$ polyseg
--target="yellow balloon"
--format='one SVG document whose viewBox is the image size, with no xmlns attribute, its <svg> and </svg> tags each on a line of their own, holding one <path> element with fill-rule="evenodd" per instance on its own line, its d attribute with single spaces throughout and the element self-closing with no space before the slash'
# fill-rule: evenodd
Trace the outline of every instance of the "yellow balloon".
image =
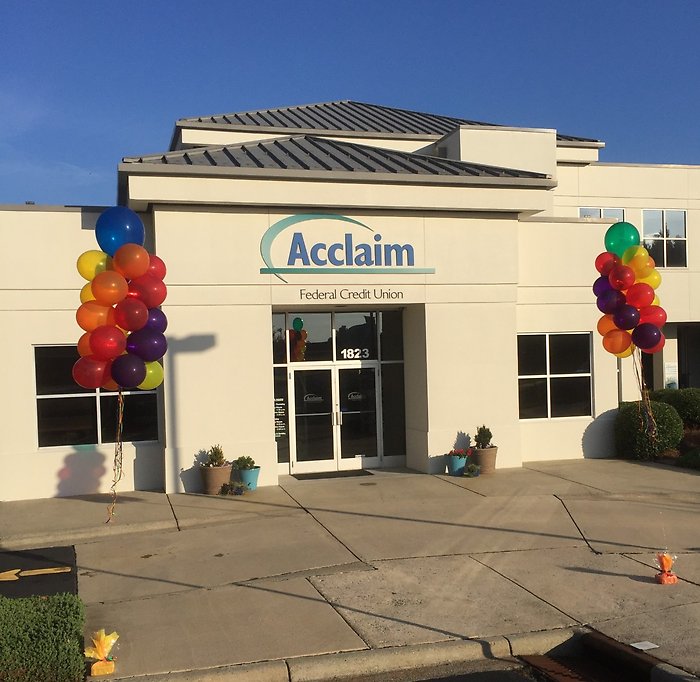
<svg viewBox="0 0 700 682">
<path fill-rule="evenodd" d="M 91 282 L 87 282 L 82 288 L 80 294 L 80 299 L 81 303 L 85 303 L 91 300 L 95 300 L 95 297 L 92 292 L 91 286 Z"/>
<path fill-rule="evenodd" d="M 89 281 L 93 280 L 96 275 L 108 269 L 110 260 L 108 254 L 102 251 L 94 250 L 90 250 L 85 252 L 78 257 L 76 265 L 79 273 L 83 278 Z"/>
<path fill-rule="evenodd" d="M 635 345 L 631 344 L 626 350 L 620 353 L 614 354 L 618 358 L 625 358 L 631 356 L 633 352 L 635 349 Z"/>
<path fill-rule="evenodd" d="M 640 254 L 636 254 L 628 261 L 627 265 L 633 269 L 638 280 L 648 276 L 654 271 L 654 264 L 652 260 L 648 255 Z"/>
<path fill-rule="evenodd" d="M 653 300 L 651 305 L 658 306 L 660 306 L 660 300 L 658 296 L 657 294 Z"/>
<path fill-rule="evenodd" d="M 661 276 L 655 268 L 650 274 L 645 277 L 639 278 L 638 277 L 637 282 L 645 283 L 649 285 L 654 289 L 656 289 L 660 286 L 661 282 Z"/>
<path fill-rule="evenodd" d="M 623 264 L 627 264 L 631 261 L 636 257 L 644 258 L 648 258 L 649 254 L 646 248 L 640 245 L 636 245 L 628 247 L 623 253 L 621 261 L 622 259 Z"/>
<path fill-rule="evenodd" d="M 151 390 L 162 384 L 164 377 L 162 365 L 156 361 L 145 363 L 146 369 L 146 376 L 143 382 L 137 386 L 142 390 Z"/>
</svg>

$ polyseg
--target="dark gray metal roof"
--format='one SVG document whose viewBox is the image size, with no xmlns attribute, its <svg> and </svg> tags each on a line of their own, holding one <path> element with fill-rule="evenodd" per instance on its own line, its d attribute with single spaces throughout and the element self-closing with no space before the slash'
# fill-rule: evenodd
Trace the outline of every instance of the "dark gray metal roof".
<svg viewBox="0 0 700 682">
<path fill-rule="evenodd" d="M 529 179 L 546 179 L 548 175 L 527 171 L 496 167 L 379 148 L 306 135 L 233 145 L 191 149 L 144 156 L 124 157 L 123 162 L 129 164 L 152 164 L 184 167 L 304 171 L 410 175 L 417 176 L 436 176 Z"/>
<path fill-rule="evenodd" d="M 445 116 L 347 100 L 276 108 L 180 119 L 176 124 L 183 128 L 190 124 L 199 124 L 238 129 L 250 127 L 288 131 L 319 131 L 348 132 L 372 134 L 429 135 L 443 135 L 460 126 L 495 126 L 500 125 L 461 118 Z M 599 142 L 589 138 L 558 135 L 557 140 L 573 142 Z"/>
</svg>

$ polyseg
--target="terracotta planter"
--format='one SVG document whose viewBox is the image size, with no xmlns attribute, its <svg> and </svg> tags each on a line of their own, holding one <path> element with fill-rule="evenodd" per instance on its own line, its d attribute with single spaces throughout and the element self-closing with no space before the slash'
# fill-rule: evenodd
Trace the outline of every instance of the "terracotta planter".
<svg viewBox="0 0 700 682">
<path fill-rule="evenodd" d="M 488 448 L 475 448 L 474 453 L 474 462 L 480 466 L 480 474 L 487 474 L 494 473 L 498 446 L 493 446 Z"/>
<path fill-rule="evenodd" d="M 232 465 L 229 464 L 221 467 L 200 467 L 205 494 L 214 495 L 218 495 L 223 484 L 230 482 L 231 477 Z"/>
</svg>

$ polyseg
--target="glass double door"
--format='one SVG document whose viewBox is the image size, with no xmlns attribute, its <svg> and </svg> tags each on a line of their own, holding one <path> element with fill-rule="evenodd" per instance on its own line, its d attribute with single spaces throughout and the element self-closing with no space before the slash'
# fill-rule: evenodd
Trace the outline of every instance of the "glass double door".
<svg viewBox="0 0 700 682">
<path fill-rule="evenodd" d="M 289 391 L 293 412 L 290 416 L 291 436 L 291 473 L 307 473 L 378 467 L 380 457 L 380 421 L 378 413 L 378 368 L 376 364 L 368 365 L 348 366 L 345 362 L 342 366 L 328 366 L 308 368 L 291 368 L 289 374 Z"/>
</svg>

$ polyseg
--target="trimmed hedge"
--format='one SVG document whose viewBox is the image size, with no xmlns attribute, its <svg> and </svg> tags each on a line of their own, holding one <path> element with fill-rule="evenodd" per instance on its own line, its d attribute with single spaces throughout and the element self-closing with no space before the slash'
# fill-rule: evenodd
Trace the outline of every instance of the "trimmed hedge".
<svg viewBox="0 0 700 682">
<path fill-rule="evenodd" d="M 651 400 L 667 403 L 675 408 L 682 420 L 685 427 L 690 428 L 700 427 L 700 388 L 685 388 L 676 390 L 670 389 L 664 389 L 657 391 L 650 392 L 649 396 Z"/>
<path fill-rule="evenodd" d="M 685 453 L 680 456 L 677 461 L 677 465 L 683 467 L 694 469 L 700 469 L 700 448 L 696 448 Z"/>
<path fill-rule="evenodd" d="M 638 401 L 620 404 L 614 427 L 615 448 L 618 457 L 631 459 L 646 460 L 653 460 L 666 450 L 673 448 L 677 448 L 683 436 L 683 423 L 677 412 L 672 406 L 662 402 L 650 401 L 651 410 L 656 424 L 656 439 L 650 436 L 651 424 L 647 423 L 647 416 L 642 404 Z"/>
<path fill-rule="evenodd" d="M 46 597 L 6 598 L 0 596 L 0 679 L 4 682 L 82 682 L 85 678 L 85 661 L 83 653 L 84 607 L 78 596 L 65 593 Z"/>
</svg>

